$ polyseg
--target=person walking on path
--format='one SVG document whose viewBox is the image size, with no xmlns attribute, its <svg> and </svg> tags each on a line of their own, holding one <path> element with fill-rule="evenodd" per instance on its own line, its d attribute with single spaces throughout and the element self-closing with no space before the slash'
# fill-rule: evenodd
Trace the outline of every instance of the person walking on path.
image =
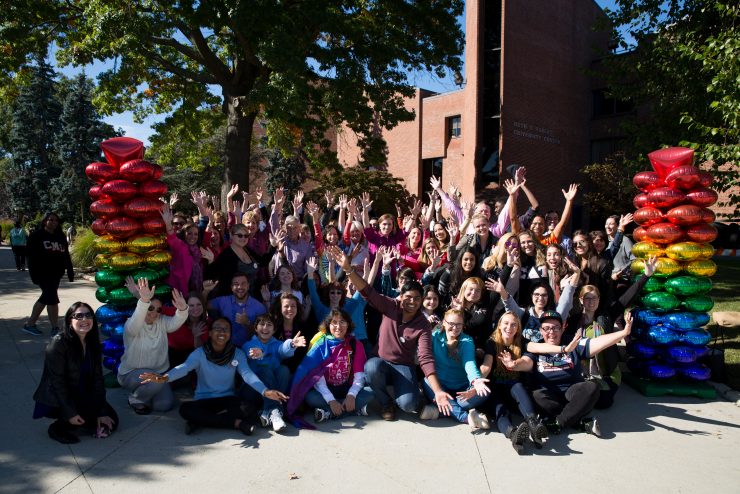
<svg viewBox="0 0 740 494">
<path fill-rule="evenodd" d="M 15 259 L 16 267 L 17 271 L 26 271 L 26 253 L 27 237 L 26 230 L 21 225 L 20 221 L 16 221 L 14 227 L 9 234 L 10 245 Z"/>
<path fill-rule="evenodd" d="M 44 334 L 37 328 L 36 324 L 42 312 L 46 308 L 51 327 L 51 335 L 55 336 L 59 332 L 58 321 L 58 309 L 59 299 L 57 293 L 61 278 L 66 271 L 69 282 L 74 282 L 74 272 L 69 252 L 67 240 L 61 228 L 58 215 L 50 212 L 46 214 L 42 220 L 40 227 L 31 234 L 27 241 L 28 269 L 32 282 L 41 288 L 41 295 L 34 305 L 31 315 L 23 327 L 23 331 L 35 336 L 40 336 Z"/>
</svg>

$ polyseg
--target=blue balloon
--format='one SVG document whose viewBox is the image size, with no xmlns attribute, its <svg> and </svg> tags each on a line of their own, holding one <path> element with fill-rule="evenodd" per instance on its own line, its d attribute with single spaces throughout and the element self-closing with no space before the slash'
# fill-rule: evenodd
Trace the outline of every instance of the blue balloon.
<svg viewBox="0 0 740 494">
<path fill-rule="evenodd" d="M 670 360 L 674 362 L 683 363 L 681 364 L 691 363 L 695 361 L 697 357 L 696 352 L 693 347 L 678 345 L 680 346 L 672 346 L 666 349 L 665 356 Z"/>
<path fill-rule="evenodd" d="M 103 355 L 107 357 L 111 357 L 116 359 L 120 359 L 124 352 L 124 346 L 123 341 L 119 338 L 114 337 L 105 341 L 102 346 L 102 351 Z"/>
<path fill-rule="evenodd" d="M 710 320 L 710 316 L 708 313 L 704 312 L 699 312 L 701 313 L 694 313 L 694 315 L 696 319 L 696 326 L 700 326 L 698 327 L 704 326 L 708 324 Z"/>
<path fill-rule="evenodd" d="M 108 324 L 102 324 L 99 326 L 99 330 L 101 334 L 107 337 L 110 337 L 114 335 L 114 331 L 112 327 Z"/>
<path fill-rule="evenodd" d="M 695 314 L 690 312 L 675 312 L 665 315 L 664 317 L 666 321 L 673 326 L 678 330 L 684 331 L 689 330 L 697 326 L 697 319 Z"/>
<path fill-rule="evenodd" d="M 694 363 L 678 367 L 678 372 L 683 376 L 690 379 L 701 381 L 708 380 L 711 375 L 711 370 L 706 366 L 702 364 L 697 363 Z"/>
<path fill-rule="evenodd" d="M 676 371 L 673 367 L 665 364 L 657 363 L 651 363 L 646 366 L 646 372 L 649 377 L 657 379 L 667 379 L 675 376 Z"/>
<path fill-rule="evenodd" d="M 117 372 L 120 365 L 120 359 L 116 359 L 111 357 L 104 357 L 103 362 L 103 366 L 107 369 L 108 369 L 114 372 Z"/>
<path fill-rule="evenodd" d="M 649 344 L 632 341 L 627 346 L 627 350 L 628 354 L 634 357 L 642 359 L 649 359 L 653 357 L 657 354 L 657 349 Z"/>
<path fill-rule="evenodd" d="M 698 359 L 705 357 L 710 351 L 710 348 L 707 346 L 694 346 L 696 347 L 692 347 L 696 353 Z"/>
<path fill-rule="evenodd" d="M 698 346 L 703 346 L 708 344 L 711 340 L 711 335 L 708 331 L 701 329 L 693 329 L 695 330 L 688 331 L 682 334 L 680 338 L 681 342 L 689 345 Z"/>
<path fill-rule="evenodd" d="M 117 324 L 113 329 L 113 333 L 112 336 L 117 336 L 122 338 L 124 333 L 124 323 L 119 323 L 121 324 Z"/>
<path fill-rule="evenodd" d="M 637 321 L 644 324 L 645 326 L 650 327 L 660 324 L 663 320 L 663 316 L 652 310 L 646 309 L 636 309 L 635 314 Z"/>
<path fill-rule="evenodd" d="M 657 326 L 648 330 L 647 334 L 647 338 L 649 342 L 661 345 L 668 345 L 678 340 L 678 336 L 675 332 L 670 329 L 663 326 Z"/>
<path fill-rule="evenodd" d="M 97 319 L 100 324 L 107 324 L 113 326 L 126 321 L 133 313 L 134 308 L 128 308 L 107 304 L 97 308 L 96 315 Z"/>
</svg>

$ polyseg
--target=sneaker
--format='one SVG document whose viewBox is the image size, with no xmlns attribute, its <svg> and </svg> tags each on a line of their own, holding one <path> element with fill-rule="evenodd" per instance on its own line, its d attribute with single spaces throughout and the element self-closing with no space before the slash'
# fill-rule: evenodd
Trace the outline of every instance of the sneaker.
<svg viewBox="0 0 740 494">
<path fill-rule="evenodd" d="M 332 416 L 331 412 L 328 411 L 323 409 L 317 408 L 314 411 L 314 419 L 316 423 L 321 423 L 329 420 Z"/>
<path fill-rule="evenodd" d="M 198 426 L 197 424 L 191 421 L 186 421 L 185 426 L 185 433 L 186 435 L 190 435 L 194 433 L 197 430 Z"/>
<path fill-rule="evenodd" d="M 147 415 L 151 413 L 151 408 L 148 406 L 144 404 L 138 403 L 133 403 L 129 402 L 129 406 L 133 409 L 136 414 L 141 415 Z"/>
<path fill-rule="evenodd" d="M 512 428 L 509 434 L 510 439 L 513 447 L 518 454 L 522 454 L 524 447 L 524 443 L 529 436 L 530 432 L 529 428 L 526 422 L 522 422 L 518 427 Z"/>
<path fill-rule="evenodd" d="M 357 415 L 360 416 L 368 416 L 368 406 L 367 404 L 362 407 L 362 408 L 357 410 Z"/>
<path fill-rule="evenodd" d="M 544 423 L 549 434 L 555 435 L 559 435 L 562 431 L 562 428 L 560 424 L 555 419 L 551 419 L 547 421 Z"/>
<path fill-rule="evenodd" d="M 386 421 L 392 421 L 396 420 L 396 414 L 394 405 L 392 403 L 382 408 L 380 414 L 382 419 Z"/>
<path fill-rule="evenodd" d="M 43 334 L 37 327 L 35 324 L 33 325 L 29 325 L 31 326 L 25 325 L 23 327 L 23 331 L 34 336 L 42 336 Z"/>
<path fill-rule="evenodd" d="M 259 419 L 260 423 L 263 428 L 267 428 L 270 424 L 270 420 L 269 415 L 267 411 L 264 411 L 260 414 Z"/>
<path fill-rule="evenodd" d="M 60 331 L 61 330 L 57 327 L 53 327 L 50 334 L 52 338 L 53 337 L 56 336 Z"/>
<path fill-rule="evenodd" d="M 587 417 L 580 420 L 579 427 L 585 432 L 593 435 L 597 437 L 601 437 L 602 435 L 599 423 L 597 418 L 593 417 Z"/>
<path fill-rule="evenodd" d="M 59 442 L 63 444 L 72 444 L 79 443 L 80 439 L 67 428 L 65 424 L 60 421 L 56 421 L 50 425 L 48 429 L 48 434 L 50 438 Z"/>
<path fill-rule="evenodd" d="M 287 425 L 283 419 L 282 414 L 279 409 L 273 409 L 270 414 L 270 420 L 272 428 L 275 432 L 279 432 L 285 429 Z"/>
<path fill-rule="evenodd" d="M 420 420 L 435 420 L 439 418 L 439 411 L 437 406 L 430 404 L 424 406 L 420 414 Z"/>
<path fill-rule="evenodd" d="M 545 439 L 549 436 L 548 429 L 539 418 L 535 415 L 531 415 L 526 419 L 529 427 L 530 431 L 531 438 L 535 446 L 539 448 L 543 444 Z"/>
<path fill-rule="evenodd" d="M 476 409 L 471 409 L 468 413 L 468 423 L 472 429 L 490 429 L 490 424 L 486 416 L 480 413 Z"/>
<path fill-rule="evenodd" d="M 253 435 L 256 429 L 256 425 L 246 420 L 241 420 L 241 421 L 238 427 L 241 432 L 246 435 L 249 436 Z"/>
</svg>

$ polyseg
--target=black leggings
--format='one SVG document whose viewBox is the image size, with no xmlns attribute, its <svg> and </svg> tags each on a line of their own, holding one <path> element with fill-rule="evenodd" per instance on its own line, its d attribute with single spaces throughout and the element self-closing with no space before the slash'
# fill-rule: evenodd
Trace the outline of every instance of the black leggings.
<svg viewBox="0 0 740 494">
<path fill-rule="evenodd" d="M 573 384 L 564 392 L 557 387 L 541 388 L 533 391 L 533 398 L 536 404 L 548 415 L 555 418 L 562 427 L 572 426 L 591 411 L 598 400 L 600 395 L 600 389 L 598 384 L 592 381 L 585 381 Z"/>
<path fill-rule="evenodd" d="M 227 396 L 223 397 L 196 400 L 182 403 L 179 409 L 180 415 L 186 420 L 194 423 L 200 426 L 218 428 L 233 429 L 235 421 L 238 419 L 256 424 L 257 420 L 257 415 L 255 409 L 251 405 L 244 402 L 237 396 Z"/>
</svg>

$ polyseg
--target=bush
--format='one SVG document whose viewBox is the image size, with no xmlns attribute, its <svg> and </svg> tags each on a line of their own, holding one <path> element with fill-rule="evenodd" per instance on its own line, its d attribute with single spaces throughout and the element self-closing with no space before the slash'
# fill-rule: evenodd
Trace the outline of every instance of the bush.
<svg viewBox="0 0 740 494">
<path fill-rule="evenodd" d="M 14 227 L 14 222 L 11 220 L 0 220 L 0 240 L 9 242 L 9 234 L 10 230 Z"/>
<path fill-rule="evenodd" d="M 75 268 L 80 269 L 88 269 L 94 265 L 93 261 L 97 253 L 96 251 L 94 242 L 96 237 L 95 233 L 91 229 L 81 228 L 72 243 L 70 251 L 72 262 Z"/>
</svg>

